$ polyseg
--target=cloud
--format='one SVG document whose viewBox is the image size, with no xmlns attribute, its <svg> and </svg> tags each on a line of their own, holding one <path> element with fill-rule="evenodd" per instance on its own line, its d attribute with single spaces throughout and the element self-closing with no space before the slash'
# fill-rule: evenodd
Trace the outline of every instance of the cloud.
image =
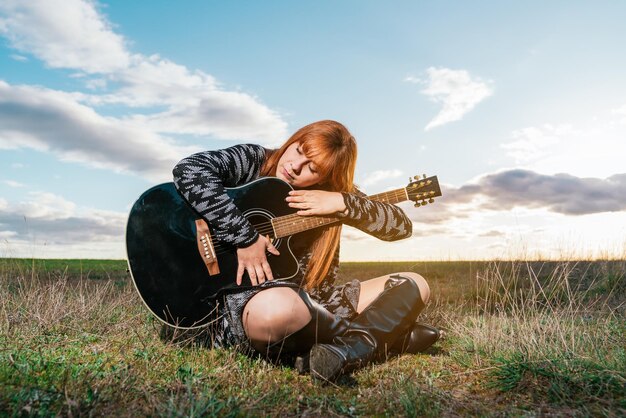
<svg viewBox="0 0 626 418">
<path fill-rule="evenodd" d="M 97 11 L 94 1 L 70 0 L 30 0 L 26 2 L 17 0 L 8 0 L 0 3 L 0 33 L 7 37 L 14 48 L 24 53 L 31 53 L 52 68 L 79 68 L 88 73 L 107 73 L 116 71 L 127 67 L 131 56 L 126 49 L 126 43 L 123 37 L 113 32 L 110 23 Z"/>
<path fill-rule="evenodd" d="M 22 183 L 12 180 L 5 180 L 4 183 L 10 187 L 15 188 L 21 188 L 26 186 Z"/>
<path fill-rule="evenodd" d="M 387 179 L 397 178 L 403 175 L 402 171 L 397 169 L 391 170 L 378 170 L 371 173 L 366 176 L 362 182 L 363 186 L 369 186 L 380 182 Z"/>
<path fill-rule="evenodd" d="M 439 235 L 466 239 L 478 237 L 489 237 L 506 236 L 524 233 L 532 234 L 536 232 L 535 226 L 511 225 L 511 209 L 519 209 L 514 216 L 527 217 L 525 223 L 530 225 L 551 216 L 556 220 L 565 215 L 569 217 L 569 223 L 574 216 L 626 212 L 626 174 L 617 174 L 604 179 L 598 178 L 583 178 L 566 174 L 546 175 L 527 170 L 515 169 L 486 174 L 460 187 L 441 184 L 443 196 L 435 199 L 435 204 L 415 208 L 408 202 L 399 204 L 414 223 L 414 237 L 424 236 Z"/>
<path fill-rule="evenodd" d="M 612 109 L 612 113 L 620 115 L 626 115 L 626 105 L 624 105 L 618 108 Z"/>
<path fill-rule="evenodd" d="M 538 208 L 544 208 L 550 211 L 566 215 L 581 215 L 608 212 L 626 211 L 626 174 L 616 174 L 605 179 L 597 178 L 583 178 L 565 174 L 546 175 L 523 169 L 513 169 L 483 176 L 474 183 L 465 185 L 455 190 L 451 189 L 444 194 L 447 204 L 470 204 L 477 209 L 500 210 L 507 210 L 515 207 Z"/>
<path fill-rule="evenodd" d="M 173 163 L 200 148 L 177 146 L 172 139 L 162 135 L 173 134 L 206 135 L 216 139 L 245 141 L 253 140 L 265 145 L 273 145 L 287 137 L 287 126 L 278 113 L 270 109 L 255 97 L 243 92 L 226 90 L 210 75 L 200 71 L 194 71 L 156 55 L 132 54 L 127 48 L 128 42 L 117 33 L 91 0 L 51 1 L 28 2 L 8 1 L 0 4 L 0 33 L 9 39 L 12 46 L 22 52 L 32 54 L 51 67 L 79 70 L 70 77 L 81 80 L 90 93 L 69 93 L 38 87 L 12 86 L 0 80 L 0 149 L 20 148 L 25 147 L 54 153 L 65 160 L 78 161 L 94 166 L 126 172 L 135 172 L 152 179 L 168 178 Z M 104 117 L 96 111 L 100 105 L 116 105 L 117 117 Z"/>
<path fill-rule="evenodd" d="M 77 208 L 75 204 L 53 193 L 38 192 L 30 194 L 27 200 L 12 204 L 0 202 L 0 229 L 6 232 L 4 239 L 8 240 L 9 244 L 19 247 L 29 243 L 34 239 L 50 244 L 67 245 L 80 245 L 87 246 L 105 241 L 110 242 L 123 242 L 124 231 L 127 215 L 123 213 L 90 209 Z"/>
<path fill-rule="evenodd" d="M 626 106 L 601 112 L 586 120 L 577 120 L 572 123 L 545 123 L 541 125 L 527 127 L 513 131 L 507 141 L 501 145 L 517 167 L 539 172 L 552 174 L 565 172 L 580 177 L 606 177 L 622 171 L 624 166 L 623 157 L 626 153 L 626 143 L 623 139 L 626 135 L 626 118 L 622 112 L 626 112 Z"/>
<path fill-rule="evenodd" d="M 23 62 L 29 61 L 28 60 L 28 58 L 24 56 L 16 54 L 11 54 L 10 57 L 16 61 Z"/>
<path fill-rule="evenodd" d="M 0 80 L 0 149 L 25 147 L 54 153 L 64 160 L 75 161 L 92 166 L 127 172 L 134 172 L 149 178 L 162 180 L 170 177 L 171 169 L 178 160 L 196 150 L 195 148 L 175 146 L 170 140 L 155 133 L 137 128 L 119 119 L 101 116 L 92 109 L 77 102 L 75 95 L 38 87 L 22 86 L 12 86 Z"/>
<path fill-rule="evenodd" d="M 540 127 L 529 127 L 514 131 L 511 135 L 513 141 L 508 143 L 502 144 L 501 147 L 508 150 L 507 154 L 515 159 L 519 163 L 525 163 L 549 155 L 548 151 L 552 146 L 561 144 L 565 137 L 570 136 L 575 133 L 571 125 L 565 124 L 557 125 L 545 124 Z"/>
<path fill-rule="evenodd" d="M 427 124 L 424 131 L 461 119 L 478 104 L 493 93 L 490 83 L 477 78 L 472 78 L 468 72 L 464 70 L 453 70 L 446 68 L 441 68 L 431 67 L 426 70 L 428 79 L 424 81 L 419 80 L 414 77 L 408 77 L 404 80 L 411 82 L 421 82 L 427 85 L 421 92 L 433 101 L 442 105 L 440 112 Z"/>
</svg>

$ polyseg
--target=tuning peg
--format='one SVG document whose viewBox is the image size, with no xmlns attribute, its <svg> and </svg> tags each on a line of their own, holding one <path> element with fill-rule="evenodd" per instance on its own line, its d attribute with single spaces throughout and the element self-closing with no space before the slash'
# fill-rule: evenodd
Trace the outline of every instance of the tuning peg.
<svg viewBox="0 0 626 418">
<path fill-rule="evenodd" d="M 431 197 L 428 201 L 428 203 L 432 203 L 430 204 L 434 203 L 434 199 L 432 198 Z"/>
<path fill-rule="evenodd" d="M 416 175 L 414 176 L 413 177 L 414 180 L 418 180 L 421 178 L 417 175 Z"/>
<path fill-rule="evenodd" d="M 430 195 L 435 195 L 435 191 L 430 191 Z"/>
<path fill-rule="evenodd" d="M 412 183 L 414 179 L 413 178 L 409 176 L 409 181 L 408 179 L 409 183 Z"/>
<path fill-rule="evenodd" d="M 428 175 L 424 174 L 422 175 L 425 180 L 427 177 L 427 176 Z"/>
</svg>

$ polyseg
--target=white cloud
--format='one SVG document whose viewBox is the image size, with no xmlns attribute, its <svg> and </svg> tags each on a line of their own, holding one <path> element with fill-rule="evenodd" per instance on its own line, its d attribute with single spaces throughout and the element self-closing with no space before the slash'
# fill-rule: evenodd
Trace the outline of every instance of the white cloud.
<svg viewBox="0 0 626 418">
<path fill-rule="evenodd" d="M 27 200 L 14 203 L 0 201 L 0 229 L 4 232 L 0 235 L 8 256 L 23 257 L 33 256 L 40 257 L 50 256 L 67 257 L 67 253 L 73 256 L 93 256 L 123 258 L 123 238 L 127 214 L 79 207 L 61 196 L 45 192 L 30 193 Z M 45 252 L 37 251 L 33 253 L 33 245 L 38 245 L 41 249 L 47 246 Z"/>
<path fill-rule="evenodd" d="M 22 86 L 12 86 L 0 80 L 0 148 L 26 147 L 51 152 L 68 161 L 76 161 L 92 166 L 127 172 L 134 172 L 155 180 L 169 179 L 173 165 L 181 158 L 198 149 L 173 145 L 170 140 L 152 132 L 139 129 L 118 119 L 102 117 L 92 109 L 77 102 L 74 95 L 38 87 Z"/>
<path fill-rule="evenodd" d="M 626 107 L 606 111 L 586 120 L 578 120 L 572 123 L 556 123 L 527 127 L 513 131 L 508 142 L 501 145 L 518 167 L 547 174 L 566 173 L 582 177 L 607 177 L 618 172 L 623 172 L 624 160 L 626 153 L 626 118 L 619 112 L 626 111 Z"/>
<path fill-rule="evenodd" d="M 514 141 L 501 145 L 504 149 L 508 150 L 507 154 L 515 159 L 517 163 L 525 163 L 548 155 L 548 150 L 553 146 L 561 143 L 566 136 L 570 136 L 575 133 L 574 129 L 569 125 L 566 124 L 558 125 L 545 124 L 540 127 L 529 127 L 514 131 L 510 136 Z"/>
<path fill-rule="evenodd" d="M 4 183 L 10 187 L 15 188 L 21 188 L 26 186 L 22 183 L 12 180 L 5 180 Z"/>
<path fill-rule="evenodd" d="M 107 73 L 127 67 L 130 59 L 123 37 L 113 32 L 110 23 L 97 11 L 94 1 L 70 0 L 7 0 L 0 3 L 0 32 L 9 39 L 13 47 L 22 52 L 32 54 L 54 68 L 78 68 L 90 73 Z"/>
<path fill-rule="evenodd" d="M 616 114 L 625 115 L 626 115 L 626 105 L 624 105 L 618 108 L 612 109 L 612 113 Z"/>
<path fill-rule="evenodd" d="M 51 67 L 79 70 L 71 77 L 83 79 L 87 89 L 93 90 L 93 94 L 69 93 L 36 87 L 10 86 L 0 80 L 0 100 L 5 105 L 0 111 L 0 150 L 25 147 L 52 152 L 67 160 L 79 161 L 103 168 L 136 172 L 151 178 L 168 178 L 172 164 L 187 153 L 198 149 L 177 146 L 161 134 L 182 134 L 207 135 L 213 138 L 243 141 L 257 141 L 265 145 L 274 145 L 287 137 L 287 126 L 278 113 L 270 109 L 253 96 L 239 91 L 229 91 L 221 87 L 212 76 L 201 71 L 194 71 L 156 55 L 148 56 L 129 53 L 125 39 L 113 31 L 112 26 L 96 7 L 96 3 L 87 0 L 53 1 L 38 0 L 29 2 L 10 1 L 0 4 L 0 33 L 9 39 L 12 46 L 21 51 L 31 53 Z M 105 104 L 126 105 L 126 112 L 116 118 L 100 116 L 95 107 Z"/>
<path fill-rule="evenodd" d="M 428 79 L 422 82 L 427 85 L 421 92 L 435 102 L 442 104 L 442 108 L 438 114 L 429 122 L 425 128 L 426 131 L 438 126 L 461 119 L 479 103 L 491 95 L 493 91 L 488 82 L 482 80 L 476 77 L 472 78 L 468 72 L 464 70 L 454 70 L 446 68 L 441 68 L 431 67 L 426 70 Z M 405 80 L 412 82 L 419 82 L 418 78 L 410 77 Z"/>
<path fill-rule="evenodd" d="M 16 54 L 11 54 L 10 57 L 16 61 L 23 62 L 29 61 L 28 60 L 28 58 L 24 56 Z"/>
<path fill-rule="evenodd" d="M 409 82 L 414 84 L 418 84 L 424 82 L 421 79 L 412 75 L 410 75 L 405 77 L 404 81 Z"/>
<path fill-rule="evenodd" d="M 66 219 L 70 217 L 75 213 L 76 205 L 60 196 L 47 192 L 30 192 L 31 199 L 12 205 L 12 211 L 24 217 L 31 218 L 44 218 L 50 220 Z"/>
<path fill-rule="evenodd" d="M 625 122 L 626 124 L 626 105 L 622 105 L 624 106 L 610 110 L 613 115 L 617 115 L 620 119 L 619 121 L 624 124 Z"/>
<path fill-rule="evenodd" d="M 391 170 L 378 170 L 371 173 L 366 176 L 362 182 L 363 186 L 367 186 L 375 184 L 387 179 L 396 178 L 402 176 L 403 172 L 397 169 Z"/>
</svg>

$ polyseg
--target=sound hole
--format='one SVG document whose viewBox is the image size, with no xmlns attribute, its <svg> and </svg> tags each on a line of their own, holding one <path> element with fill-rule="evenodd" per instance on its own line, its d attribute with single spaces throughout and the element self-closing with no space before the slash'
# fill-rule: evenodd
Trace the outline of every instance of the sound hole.
<svg viewBox="0 0 626 418">
<path fill-rule="evenodd" d="M 269 214 L 256 210 L 258 211 L 250 211 L 245 214 L 246 217 L 258 232 L 266 237 L 270 236 L 269 237 L 271 242 L 275 247 L 279 246 L 281 240 L 274 237 L 273 230 L 271 223 L 272 218 Z"/>
</svg>

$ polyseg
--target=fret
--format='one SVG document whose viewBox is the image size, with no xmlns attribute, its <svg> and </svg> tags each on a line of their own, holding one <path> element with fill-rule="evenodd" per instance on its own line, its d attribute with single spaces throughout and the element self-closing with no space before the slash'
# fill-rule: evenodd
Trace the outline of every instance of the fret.
<svg viewBox="0 0 626 418">
<path fill-rule="evenodd" d="M 328 215 L 324 216 L 300 216 L 296 214 L 291 214 L 271 219 L 272 226 L 275 232 L 275 238 L 281 238 L 319 227 L 339 222 L 343 219 L 341 217 Z M 407 200 L 408 194 L 404 188 L 367 196 L 367 199 L 393 204 Z"/>
</svg>

